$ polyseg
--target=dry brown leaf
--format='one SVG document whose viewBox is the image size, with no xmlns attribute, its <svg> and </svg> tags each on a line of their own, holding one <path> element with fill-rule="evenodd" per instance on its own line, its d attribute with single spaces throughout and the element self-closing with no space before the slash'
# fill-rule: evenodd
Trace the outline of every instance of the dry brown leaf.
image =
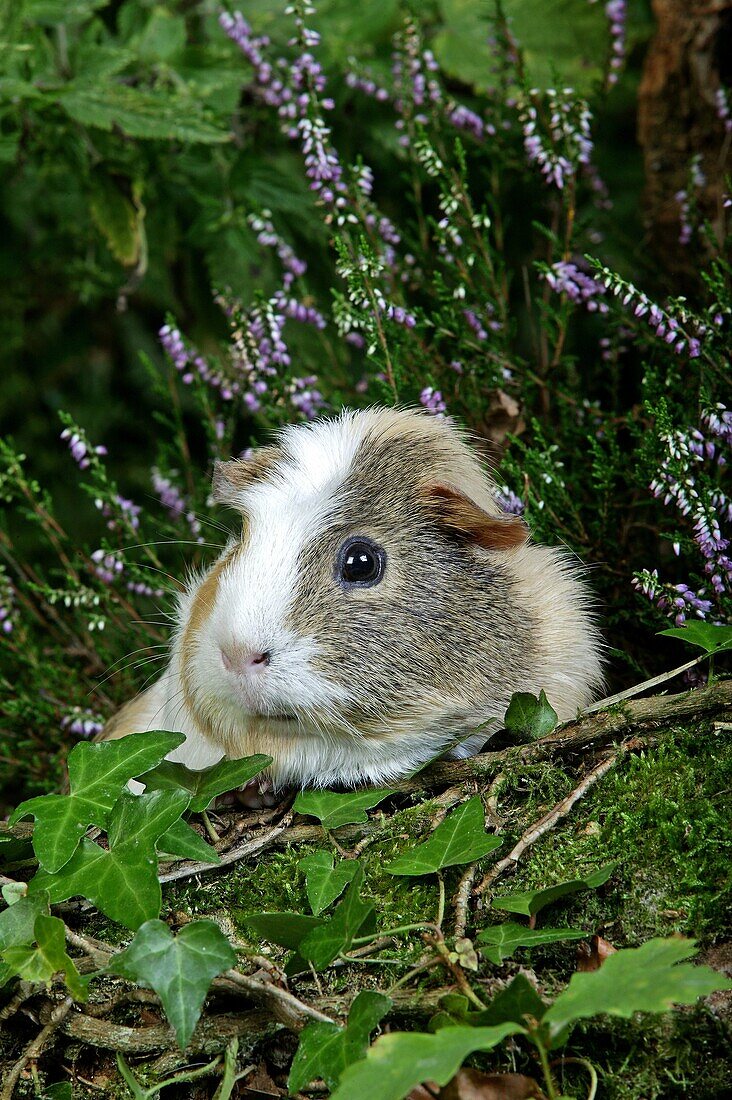
<svg viewBox="0 0 732 1100">
<path fill-rule="evenodd" d="M 598 970 L 604 961 L 617 950 L 606 940 L 598 935 L 594 935 L 590 945 L 583 943 L 578 944 L 576 970 L 584 972 Z"/>
<path fill-rule="evenodd" d="M 486 1074 L 475 1069 L 463 1068 L 438 1094 L 440 1100 L 545 1100 L 544 1094 L 535 1080 L 525 1075 L 509 1073 L 503 1074 Z"/>
</svg>

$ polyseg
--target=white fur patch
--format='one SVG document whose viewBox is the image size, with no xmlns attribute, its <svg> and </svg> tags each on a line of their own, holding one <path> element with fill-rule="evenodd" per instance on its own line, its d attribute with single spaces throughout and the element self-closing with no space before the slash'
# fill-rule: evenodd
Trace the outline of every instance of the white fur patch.
<svg viewBox="0 0 732 1100">
<path fill-rule="evenodd" d="M 219 578 L 214 605 L 200 630 L 196 649 L 194 678 L 199 690 L 216 698 L 231 723 L 247 714 L 264 714 L 328 706 L 346 700 L 348 693 L 311 670 L 311 659 L 316 651 L 316 641 L 293 634 L 284 625 L 300 580 L 298 564 L 303 548 L 322 531 L 337 505 L 336 492 L 348 474 L 363 437 L 364 423 L 349 413 L 338 419 L 285 429 L 281 441 L 284 456 L 266 479 L 241 489 L 237 500 L 247 517 L 248 538 L 243 553 L 235 554 Z M 221 662 L 220 647 L 272 653 L 272 662 L 264 675 L 238 679 L 224 672 Z"/>
</svg>

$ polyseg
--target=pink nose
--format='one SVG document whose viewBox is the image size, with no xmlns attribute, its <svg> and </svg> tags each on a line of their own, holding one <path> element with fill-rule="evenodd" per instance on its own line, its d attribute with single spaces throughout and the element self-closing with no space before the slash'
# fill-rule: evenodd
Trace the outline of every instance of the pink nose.
<svg viewBox="0 0 732 1100">
<path fill-rule="evenodd" d="M 226 670 L 238 674 L 243 674 L 247 673 L 254 674 L 261 672 L 270 664 L 270 655 L 269 651 L 257 652 L 235 646 L 221 647 L 222 662 Z"/>
</svg>

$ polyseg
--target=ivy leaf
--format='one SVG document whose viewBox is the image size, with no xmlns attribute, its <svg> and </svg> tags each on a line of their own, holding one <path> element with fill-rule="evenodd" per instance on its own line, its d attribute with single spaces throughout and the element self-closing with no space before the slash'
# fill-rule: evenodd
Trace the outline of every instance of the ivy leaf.
<svg viewBox="0 0 732 1100">
<path fill-rule="evenodd" d="M 503 924 L 483 929 L 476 937 L 485 955 L 494 965 L 500 965 L 514 954 L 519 947 L 533 947 L 539 945 L 586 938 L 587 933 L 580 930 L 566 928 L 552 929 L 531 929 L 513 922 Z"/>
<path fill-rule="evenodd" d="M 538 698 L 530 693 L 514 693 L 505 714 L 504 723 L 506 729 L 532 740 L 536 740 L 549 734 L 555 729 L 558 719 L 557 713 L 549 702 L 542 688 Z"/>
<path fill-rule="evenodd" d="M 470 1013 L 467 1018 L 475 1026 L 495 1026 L 505 1023 L 512 1023 L 525 1026 L 527 1016 L 541 1021 L 547 1010 L 547 1006 L 533 986 L 523 974 L 518 974 L 507 987 L 498 993 L 486 1009 L 476 1013 Z"/>
<path fill-rule="evenodd" d="M 111 972 L 154 989 L 160 998 L 169 1021 L 174 1028 L 180 1049 L 184 1050 L 199 1019 L 203 1003 L 214 977 L 236 964 L 236 953 L 216 923 L 209 920 L 199 920 L 184 926 L 175 936 L 162 920 L 149 920 L 141 926 L 129 946 L 112 960 L 108 968 Z"/>
<path fill-rule="evenodd" d="M 222 760 L 208 768 L 198 771 L 189 769 L 182 764 L 165 760 L 153 770 L 139 776 L 140 782 L 145 784 L 146 790 L 184 790 L 190 794 L 190 809 L 195 812 L 204 812 L 215 798 L 245 784 L 272 763 L 272 757 L 260 754 L 236 760 Z"/>
<path fill-rule="evenodd" d="M 306 890 L 313 914 L 317 916 L 333 902 L 337 899 L 355 875 L 358 865 L 357 860 L 341 860 L 334 869 L 334 858 L 331 852 L 321 850 L 313 853 L 300 860 L 299 864 L 306 876 Z"/>
<path fill-rule="evenodd" d="M 605 883 L 613 872 L 615 864 L 609 864 L 582 879 L 570 880 L 531 892 L 521 892 L 494 898 L 491 905 L 495 908 L 532 917 L 546 906 L 559 899 L 589 889 L 594 889 Z"/>
<path fill-rule="evenodd" d="M 580 1019 L 606 1014 L 628 1018 L 636 1012 L 666 1012 L 675 1004 L 693 1004 L 698 998 L 716 991 L 732 989 L 732 982 L 707 966 L 687 964 L 682 961 L 696 954 L 696 942 L 680 937 L 649 940 L 638 948 L 620 950 L 609 956 L 598 971 L 574 973 L 568 986 L 556 999 L 544 1016 L 543 1022 L 554 1042 L 568 1026 Z"/>
<path fill-rule="evenodd" d="M 70 795 L 51 794 L 33 798 L 20 804 L 9 819 L 11 825 L 24 816 L 33 815 L 35 819 L 33 846 L 41 867 L 51 873 L 58 871 L 71 859 L 83 835 L 91 824 L 106 829 L 112 807 L 128 781 L 146 771 L 184 740 L 183 735 L 167 732 L 133 733 L 117 740 L 95 743 L 80 742 L 71 751 L 68 758 Z"/>
<path fill-rule="evenodd" d="M 732 650 L 732 627 L 695 621 L 690 621 L 682 628 L 670 628 L 660 632 L 658 636 L 665 636 L 677 638 L 689 644 L 700 648 L 710 655 Z"/>
<path fill-rule="evenodd" d="M 216 850 L 201 837 L 186 821 L 181 818 L 172 825 L 156 842 L 156 848 L 158 852 L 202 862 L 215 863 L 220 863 L 220 858 Z"/>
<path fill-rule="evenodd" d="M 394 792 L 386 789 L 376 789 L 343 794 L 326 791 L 314 790 L 299 792 L 292 808 L 298 813 L 317 817 L 325 829 L 334 829 L 342 825 L 352 823 L 362 823 L 367 821 L 366 810 L 374 807 Z"/>
<path fill-rule="evenodd" d="M 393 1032 L 380 1037 L 368 1050 L 365 1059 L 346 1068 L 336 1089 L 331 1095 L 331 1100 L 351 1100 L 355 1097 L 376 1098 L 380 1100 L 401 1100 L 416 1086 L 426 1081 L 433 1081 L 442 1086 L 453 1077 L 467 1056 L 473 1052 L 491 1050 L 508 1035 L 524 1032 L 524 1028 L 514 1023 L 508 1022 L 494 1027 L 476 1028 L 458 1026 L 443 1028 L 435 1034 Z"/>
<path fill-rule="evenodd" d="M 359 892 L 363 877 L 363 868 L 359 865 L 343 899 L 338 905 L 330 919 L 321 923 L 304 937 L 298 946 L 298 951 L 317 971 L 327 966 L 340 954 L 346 952 L 374 907 L 360 898 Z"/>
<path fill-rule="evenodd" d="M 299 1045 L 292 1064 L 288 1080 L 288 1090 L 291 1095 L 298 1092 L 317 1076 L 323 1078 L 330 1089 L 335 1088 L 342 1073 L 347 1066 L 365 1057 L 370 1034 L 390 1008 L 392 1003 L 390 998 L 377 992 L 361 991 L 352 1003 L 345 1028 L 331 1023 L 316 1021 L 307 1025 L 302 1032 Z"/>
<path fill-rule="evenodd" d="M 157 873 L 156 841 L 168 830 L 187 808 L 189 795 L 182 791 L 163 791 L 138 795 L 123 790 L 110 816 L 108 851 L 85 837 L 71 860 L 56 875 L 40 870 L 29 884 L 29 892 L 48 891 L 52 904 L 79 895 L 85 897 L 110 918 L 133 930 L 146 921 L 159 915 L 162 899 Z"/>
<path fill-rule="evenodd" d="M 49 982 L 55 973 L 63 972 L 68 990 L 76 1001 L 86 1001 L 88 995 L 87 986 L 91 976 L 82 979 L 73 961 L 66 952 L 65 927 L 61 919 L 40 913 L 35 919 L 33 933 L 36 945 L 22 945 L 6 947 L 2 953 L 4 961 L 22 978 L 31 982 Z"/>
<path fill-rule="evenodd" d="M 247 916 L 244 920 L 245 925 L 270 942 L 297 951 L 301 942 L 307 934 L 324 923 L 321 918 L 297 913 L 281 912 L 273 912 Z"/>
<path fill-rule="evenodd" d="M 30 944 L 35 940 L 34 928 L 36 918 L 40 915 L 49 915 L 49 903 L 48 894 L 40 894 L 30 897 L 24 896 L 0 913 L 0 954 L 7 948 Z M 4 985 L 16 972 L 6 963 L 0 962 L 0 986 Z"/>
<path fill-rule="evenodd" d="M 436 829 L 426 842 L 409 851 L 402 853 L 384 869 L 391 874 L 416 876 L 434 873 L 447 866 L 471 862 L 481 858 L 499 847 L 502 842 L 502 838 L 486 835 L 484 810 L 480 796 L 475 796 L 451 813 Z"/>
</svg>

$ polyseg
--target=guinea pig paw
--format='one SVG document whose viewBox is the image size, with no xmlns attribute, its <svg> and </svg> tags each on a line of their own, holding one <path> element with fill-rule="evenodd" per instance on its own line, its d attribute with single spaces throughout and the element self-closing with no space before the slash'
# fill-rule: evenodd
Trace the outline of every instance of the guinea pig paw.
<svg viewBox="0 0 732 1100">
<path fill-rule="evenodd" d="M 254 778 L 232 793 L 239 804 L 245 808 L 255 810 L 273 807 L 277 804 L 278 799 L 273 790 L 271 781 Z"/>
</svg>

